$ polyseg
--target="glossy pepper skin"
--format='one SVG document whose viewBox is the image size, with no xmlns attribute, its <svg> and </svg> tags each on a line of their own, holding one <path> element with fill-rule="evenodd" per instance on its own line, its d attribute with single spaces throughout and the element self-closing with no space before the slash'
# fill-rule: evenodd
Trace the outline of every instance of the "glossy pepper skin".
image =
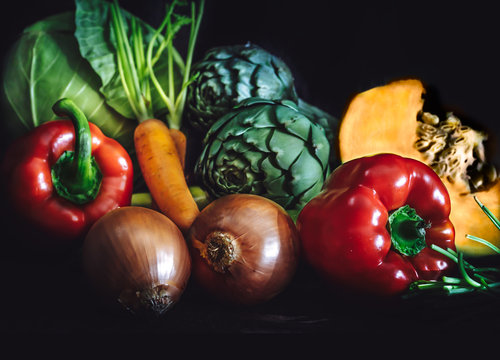
<svg viewBox="0 0 500 360">
<path fill-rule="evenodd" d="M 453 265 L 452 261 L 431 248 L 431 244 L 455 250 L 454 235 L 454 228 L 449 219 L 450 209 L 450 200 L 446 189 L 440 179 L 430 167 L 418 161 L 391 154 L 380 154 L 352 160 L 341 165 L 331 174 L 322 192 L 305 206 L 299 215 L 297 222 L 306 261 L 328 281 L 340 288 L 347 289 L 352 293 L 360 293 L 378 296 L 392 296 L 403 292 L 408 289 L 411 283 L 419 279 L 434 280 L 445 274 Z M 389 216 L 398 209 L 404 208 L 410 206 L 425 223 L 424 249 L 417 249 L 418 254 L 404 255 L 399 252 L 392 243 L 391 236 L 392 227 L 388 223 Z"/>
<path fill-rule="evenodd" d="M 60 119 L 44 123 L 18 139 L 7 149 L 3 165 L 4 179 L 7 183 L 7 193 L 15 210 L 34 227 L 41 230 L 56 244 L 67 244 L 82 237 L 95 221 L 112 209 L 130 204 L 133 184 L 133 169 L 130 157 L 124 148 L 115 140 L 105 136 L 96 125 L 88 122 L 87 133 L 87 140 L 91 142 L 91 154 L 100 171 L 100 177 L 95 198 L 83 203 L 75 203 L 59 195 L 54 186 L 51 171 L 65 151 L 75 151 L 75 127 L 71 120 Z"/>
</svg>

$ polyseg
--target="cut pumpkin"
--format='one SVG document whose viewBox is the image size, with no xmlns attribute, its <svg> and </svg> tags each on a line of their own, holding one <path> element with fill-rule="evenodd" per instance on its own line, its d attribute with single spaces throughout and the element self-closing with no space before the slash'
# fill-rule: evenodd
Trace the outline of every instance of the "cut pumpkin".
<svg viewBox="0 0 500 360">
<path fill-rule="evenodd" d="M 484 239 L 500 248 L 500 232 L 483 212 L 474 199 L 475 195 L 496 217 L 500 217 L 500 184 L 495 168 L 486 161 L 483 142 L 487 139 L 487 134 L 473 129 L 461 123 L 457 117 L 450 113 L 442 121 L 435 115 L 423 111 L 425 89 L 421 81 L 413 79 L 395 81 L 383 86 L 376 87 L 356 95 L 350 103 L 341 121 L 339 131 L 339 153 L 342 163 L 355 158 L 382 153 L 393 153 L 421 161 L 432 167 L 441 178 L 449 192 L 452 206 L 450 218 L 455 228 L 455 240 L 457 248 L 468 256 L 480 256 L 493 254 L 492 250 L 485 245 L 466 238 L 467 234 Z"/>
</svg>

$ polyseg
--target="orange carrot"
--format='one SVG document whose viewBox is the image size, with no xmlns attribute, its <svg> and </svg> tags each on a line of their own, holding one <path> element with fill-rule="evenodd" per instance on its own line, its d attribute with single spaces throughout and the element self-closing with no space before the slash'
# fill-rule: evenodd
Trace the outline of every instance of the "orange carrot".
<svg viewBox="0 0 500 360">
<path fill-rule="evenodd" d="M 169 130 L 176 147 L 177 152 L 180 159 L 183 170 L 185 167 L 185 162 L 186 152 L 187 140 L 185 134 L 181 131 L 176 129 L 170 128 Z"/>
<path fill-rule="evenodd" d="M 171 132 L 164 122 L 156 119 L 149 119 L 141 122 L 136 128 L 134 135 L 135 147 L 139 164 L 145 181 L 154 200 L 161 212 L 174 222 L 183 232 L 187 231 L 199 213 L 198 207 L 192 196 L 186 181 L 181 162 Z"/>
</svg>

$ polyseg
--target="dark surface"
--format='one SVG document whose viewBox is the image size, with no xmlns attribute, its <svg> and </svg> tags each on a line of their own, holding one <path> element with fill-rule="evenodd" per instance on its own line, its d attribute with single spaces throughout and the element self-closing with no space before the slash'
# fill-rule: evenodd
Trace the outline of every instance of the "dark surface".
<svg viewBox="0 0 500 360">
<path fill-rule="evenodd" d="M 295 76 L 299 97 L 340 118 L 350 97 L 356 93 L 401 77 L 418 77 L 439 96 L 441 103 L 490 131 L 493 145 L 500 132 L 500 122 L 497 116 L 499 72 L 498 36 L 500 28 L 495 11 L 484 3 L 418 2 L 410 8 L 398 1 L 366 2 L 353 1 L 347 2 L 308 1 L 303 3 L 283 1 L 234 1 L 208 0 L 196 52 L 198 56 L 213 46 L 253 42 L 282 58 L 291 68 Z M 82 277 L 78 251 L 60 255 L 34 251 L 24 244 L 28 238 L 44 239 L 12 215 L 8 204 L 2 201 L 2 250 L 0 254 L 0 277 L 2 304 L 0 311 L 0 331 L 11 333 L 25 332 L 50 333 L 84 332 L 99 333 L 149 332 L 166 333 L 333 333 L 375 332 L 396 336 L 402 331 L 431 331 L 435 334 L 464 331 L 480 334 L 484 332 L 500 332 L 500 299 L 478 294 L 449 297 L 420 296 L 410 299 L 377 300 L 364 297 L 353 297 L 328 288 L 307 266 L 302 265 L 286 291 L 268 303 L 256 307 L 238 308 L 220 304 L 207 298 L 193 281 L 180 301 L 161 321 L 150 322 L 140 321 L 120 312 L 111 311 L 98 303 Z M 2 11 L 2 55 L 6 51 L 24 27 L 46 16 L 73 9 L 72 1 L 12 2 L 9 10 Z M 155 25 L 161 20 L 163 1 L 123 2 L 124 7 Z M 486 263 L 499 266 L 498 259 L 482 259 Z M 10 138 L 2 136 L 2 153 Z M 500 152 L 497 146 L 494 150 L 497 164 Z"/>
</svg>

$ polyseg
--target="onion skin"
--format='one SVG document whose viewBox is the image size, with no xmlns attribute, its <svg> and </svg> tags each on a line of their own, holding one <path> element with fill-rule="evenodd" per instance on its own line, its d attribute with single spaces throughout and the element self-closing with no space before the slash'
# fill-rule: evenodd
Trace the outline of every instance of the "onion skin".
<svg viewBox="0 0 500 360">
<path fill-rule="evenodd" d="M 178 302 L 188 283 L 191 271 L 191 262 L 186 242 L 179 228 L 169 218 L 154 210 L 141 207 L 129 206 L 113 210 L 102 217 L 91 227 L 84 241 L 82 255 L 83 269 L 90 283 L 109 305 L 118 303 L 135 314 L 151 314 L 155 316 L 162 315 Z"/>
<path fill-rule="evenodd" d="M 300 253 L 299 235 L 293 220 L 283 208 L 269 199 L 257 195 L 245 194 L 232 194 L 217 199 L 204 208 L 193 223 L 188 234 L 188 243 L 191 255 L 193 276 L 199 285 L 219 300 L 236 305 L 253 305 L 263 303 L 278 295 L 291 281 L 298 265 Z"/>
</svg>

